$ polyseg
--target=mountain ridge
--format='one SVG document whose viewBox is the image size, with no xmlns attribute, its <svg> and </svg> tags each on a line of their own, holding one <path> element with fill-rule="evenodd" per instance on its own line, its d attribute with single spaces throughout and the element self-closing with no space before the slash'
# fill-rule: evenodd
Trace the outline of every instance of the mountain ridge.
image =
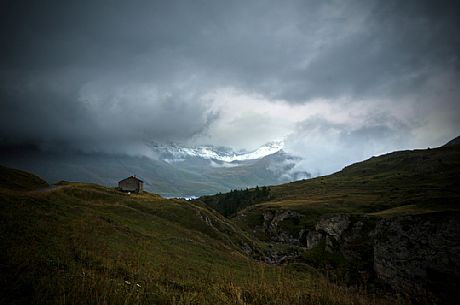
<svg viewBox="0 0 460 305">
<path fill-rule="evenodd" d="M 259 159 L 278 152 L 282 150 L 284 145 L 282 141 L 273 141 L 267 143 L 252 151 L 235 151 L 227 147 L 218 147 L 210 145 L 194 146 L 190 147 L 173 143 L 167 144 L 153 143 L 155 142 L 149 143 L 148 147 L 152 150 L 157 157 L 172 162 L 184 161 L 184 158 L 193 157 L 222 161 L 229 163 L 236 161 L 252 160 Z"/>
<path fill-rule="evenodd" d="M 457 137 L 451 140 L 443 146 L 449 146 L 460 145 L 460 136 L 457 136 Z"/>
<path fill-rule="evenodd" d="M 116 186 L 118 181 L 134 174 L 144 179 L 146 190 L 157 193 L 167 197 L 189 197 L 222 192 L 259 185 L 274 184 L 291 181 L 304 177 L 309 177 L 309 173 L 292 171 L 299 158 L 286 153 L 281 149 L 280 144 L 273 143 L 251 152 L 234 152 L 226 148 L 212 148 L 217 157 L 207 152 L 203 156 L 203 147 L 193 150 L 175 145 L 158 145 L 153 147 L 149 157 L 145 155 L 136 155 L 95 153 L 67 152 L 62 153 L 37 150 L 25 150 L 20 153 L 6 150 L 0 152 L 0 164 L 28 171 L 37 174 L 50 183 L 55 183 L 62 180 L 71 181 L 90 182 L 108 186 Z M 260 159 L 253 159 L 256 155 Z M 232 160 L 230 163 L 224 160 Z"/>
<path fill-rule="evenodd" d="M 430 149 L 423 149 L 400 151 L 388 153 L 346 166 L 342 170 L 330 175 L 295 181 L 283 184 L 269 186 L 271 192 L 264 203 L 257 202 L 256 206 L 278 207 L 282 208 L 284 203 L 289 207 L 296 208 L 307 207 L 314 201 L 317 208 L 322 203 L 331 213 L 335 207 L 341 211 L 348 208 L 352 211 L 354 207 L 346 204 L 351 203 L 361 204 L 359 208 L 366 208 L 370 212 L 375 212 L 376 203 L 382 204 L 380 208 L 392 208 L 391 204 L 385 201 L 385 197 L 399 198 L 403 201 L 395 201 L 393 206 L 409 204 L 415 200 L 405 193 L 408 189 L 412 192 L 426 193 L 431 195 L 442 196 L 445 188 L 460 189 L 459 183 L 448 177 L 456 177 L 460 175 L 460 145 L 451 145 Z M 436 182 L 436 188 L 422 188 L 418 190 L 419 185 L 431 180 Z M 214 206 L 218 206 L 219 202 L 214 202 L 217 195 L 202 197 L 212 201 Z M 421 201 L 426 202 L 430 197 L 419 196 Z M 364 201 L 359 196 L 367 196 L 369 202 Z M 243 200 L 243 206 L 248 206 Z"/>
</svg>

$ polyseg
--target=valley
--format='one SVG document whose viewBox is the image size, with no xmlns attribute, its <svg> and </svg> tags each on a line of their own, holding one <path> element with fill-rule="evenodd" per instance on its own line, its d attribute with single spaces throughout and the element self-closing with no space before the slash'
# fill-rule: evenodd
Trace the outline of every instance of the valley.
<svg viewBox="0 0 460 305">
<path fill-rule="evenodd" d="M 2 278 L 1 303 L 19 304 L 288 304 L 454 304 L 458 295 L 459 271 L 460 209 L 458 204 L 460 184 L 460 149 L 457 144 L 433 149 L 396 152 L 373 158 L 347 167 L 335 174 L 280 185 L 238 190 L 192 200 L 166 199 L 153 193 L 129 194 L 95 184 L 71 182 L 59 182 L 51 187 L 40 178 L 22 171 L 1 167 L 0 192 L 0 234 L 2 249 L 0 258 Z"/>
<path fill-rule="evenodd" d="M 230 191 L 231 189 L 283 183 L 311 176 L 308 172 L 299 172 L 291 170 L 300 158 L 288 154 L 283 151 L 280 143 L 269 143 L 251 152 L 235 152 L 227 148 L 203 146 L 199 147 L 188 147 L 169 144 L 147 143 L 148 149 L 144 155 L 130 155 L 118 153 L 79 152 L 75 151 L 57 152 L 50 152 L 31 147 L 26 149 L 1 149 L 0 154 L 0 161 L 3 165 L 24 170 L 38 175 L 50 183 L 56 183 L 62 180 L 80 182 L 89 182 L 107 186 L 116 186 L 118 181 L 130 175 L 136 175 L 146 181 L 145 187 L 147 191 L 156 193 L 166 197 L 191 197 Z"/>
<path fill-rule="evenodd" d="M 328 1 L 304 0 L 271 1 L 97 0 L 61 1 L 0 0 L 0 305 L 458 305 L 460 301 L 460 40 L 460 2 L 448 0 Z"/>
</svg>

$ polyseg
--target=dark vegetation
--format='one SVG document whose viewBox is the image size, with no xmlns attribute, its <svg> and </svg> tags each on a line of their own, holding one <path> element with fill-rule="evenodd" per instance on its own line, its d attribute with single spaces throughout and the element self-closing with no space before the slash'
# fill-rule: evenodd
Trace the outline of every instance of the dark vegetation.
<svg viewBox="0 0 460 305">
<path fill-rule="evenodd" d="M 270 187 L 263 186 L 259 188 L 258 186 L 252 189 L 245 188 L 247 189 L 238 190 L 236 189 L 224 194 L 220 193 L 216 195 L 208 196 L 201 196 L 198 200 L 203 202 L 207 205 L 218 211 L 226 217 L 231 217 L 236 215 L 236 212 L 248 206 L 257 204 L 258 203 L 265 202 L 270 200 Z"/>
</svg>

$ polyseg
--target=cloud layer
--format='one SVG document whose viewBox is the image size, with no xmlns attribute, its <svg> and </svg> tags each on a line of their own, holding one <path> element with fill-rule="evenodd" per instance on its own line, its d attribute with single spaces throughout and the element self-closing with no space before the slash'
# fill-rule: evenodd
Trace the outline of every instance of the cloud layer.
<svg viewBox="0 0 460 305">
<path fill-rule="evenodd" d="M 238 149 L 252 149 L 268 141 L 285 139 L 289 150 L 304 157 L 306 167 L 317 167 L 319 172 L 330 172 L 352 161 L 390 150 L 440 145 L 459 133 L 460 36 L 459 5 L 452 1 L 254 1 L 80 1 L 72 3 L 60 1 L 1 1 L 0 8 L 0 140 L 3 146 L 31 144 L 48 149 L 74 149 L 89 151 L 143 153 L 145 141 L 181 142 L 232 146 Z"/>
</svg>

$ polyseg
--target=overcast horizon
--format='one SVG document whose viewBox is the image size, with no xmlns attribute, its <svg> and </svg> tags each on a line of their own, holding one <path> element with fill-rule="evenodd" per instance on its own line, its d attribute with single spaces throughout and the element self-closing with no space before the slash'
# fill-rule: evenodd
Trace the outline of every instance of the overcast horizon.
<svg viewBox="0 0 460 305">
<path fill-rule="evenodd" d="M 434 147 L 442 145 L 460 134 L 460 17 L 459 5 L 451 1 L 141 1 L 6 1 L 0 0 L 0 147 L 37 147 L 49 151 L 73 150 L 86 152 L 123 153 L 138 155 L 148 155 L 147 143 L 151 141 L 189 145 L 215 145 L 250 151 L 270 141 L 284 141 L 286 151 L 303 158 L 296 168 L 324 174 L 338 170 L 350 163 L 395 150 Z"/>
</svg>

